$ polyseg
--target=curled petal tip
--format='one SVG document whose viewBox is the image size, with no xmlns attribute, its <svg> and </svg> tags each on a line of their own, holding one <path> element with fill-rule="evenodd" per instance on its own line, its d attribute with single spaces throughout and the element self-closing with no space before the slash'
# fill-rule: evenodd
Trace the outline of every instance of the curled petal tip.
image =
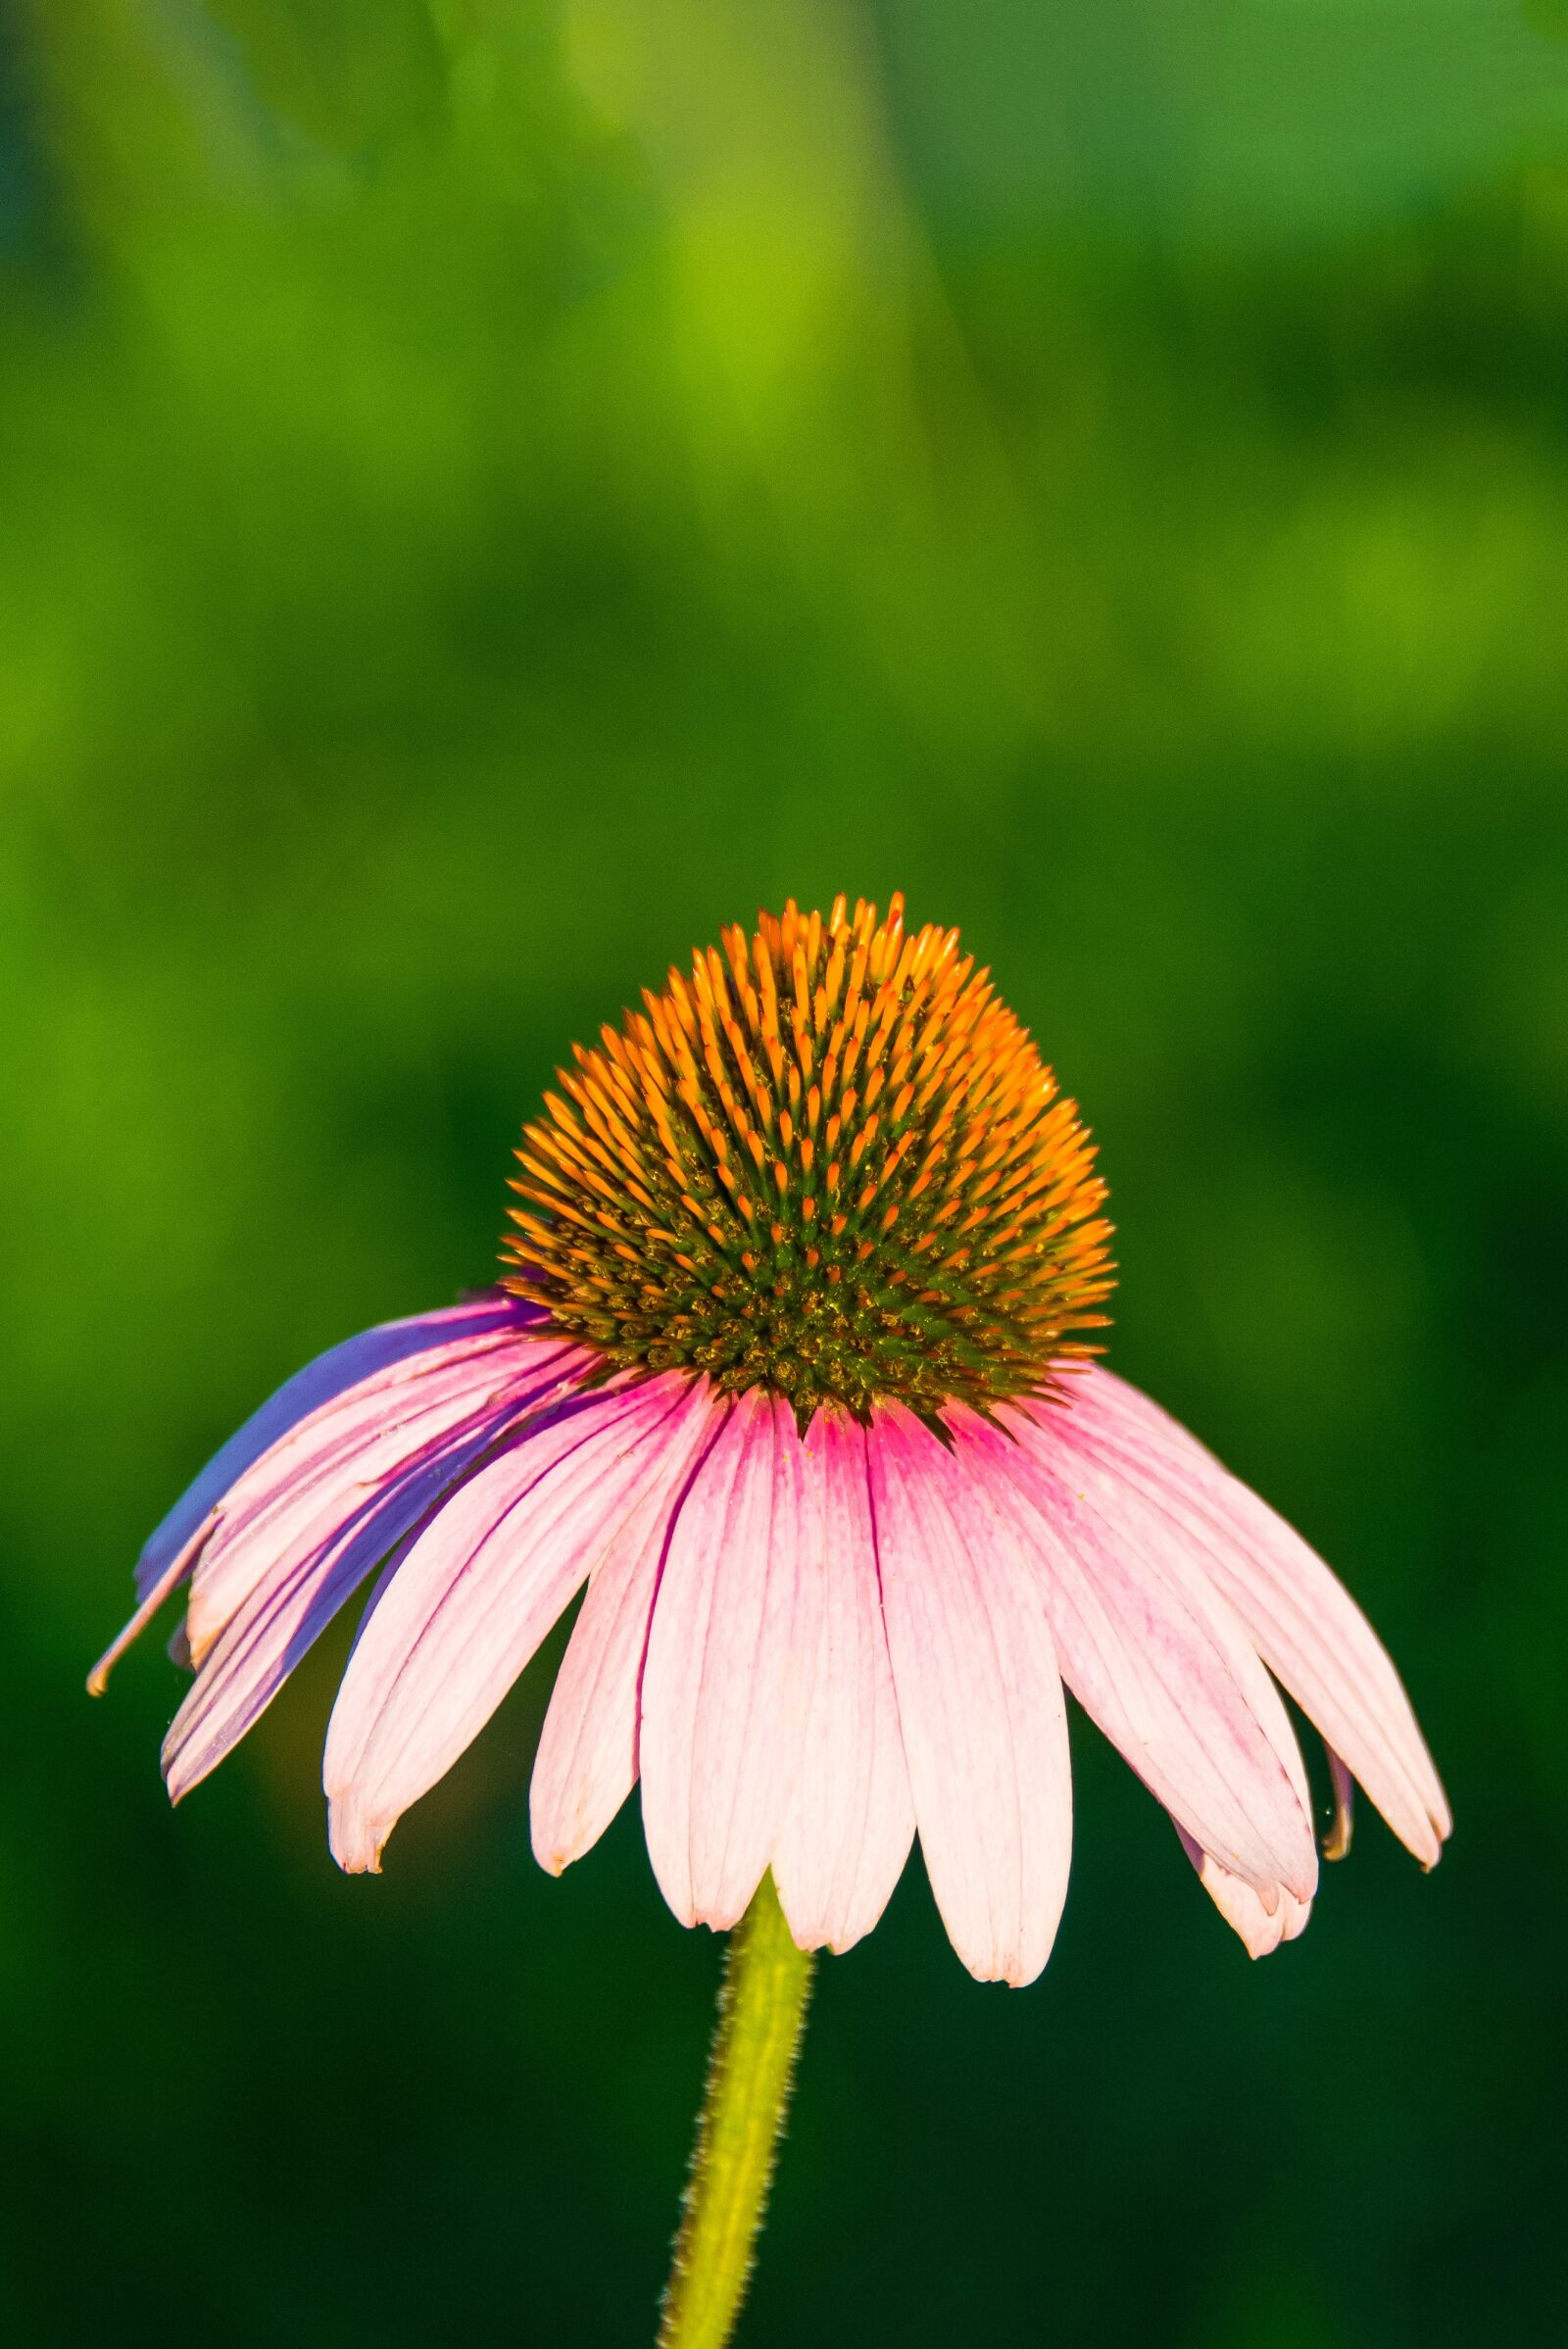
<svg viewBox="0 0 1568 2349">
<path fill-rule="evenodd" d="M 1178 1825 L 1178 1837 L 1202 1885 L 1240 1939 L 1250 1960 L 1269 1955 L 1287 1941 L 1295 1939 L 1305 1930 L 1312 1907 L 1311 1896 L 1299 1897 L 1280 1884 L 1255 1884 L 1235 1874 Z"/>
<path fill-rule="evenodd" d="M 95 1663 L 86 1679 L 87 1693 L 96 1697 L 106 1692 L 112 1671 L 122 1656 L 133 1642 L 168 1593 L 166 1586 L 160 1586 L 149 1600 L 141 1605 Z"/>
<path fill-rule="evenodd" d="M 1336 1862 L 1348 1856 L 1351 1847 L 1353 1832 L 1353 1780 L 1348 1767 L 1332 1747 L 1326 1747 L 1333 1787 L 1335 1808 L 1333 1821 L 1322 1838 L 1321 1847 L 1324 1860 Z"/>
<path fill-rule="evenodd" d="M 210 1516 L 187 1543 L 171 1559 L 156 1582 L 152 1584 L 137 1608 L 90 1671 L 86 1684 L 88 1693 L 95 1696 L 105 1693 L 112 1669 L 176 1589 L 187 1580 L 213 1522 Z"/>
</svg>

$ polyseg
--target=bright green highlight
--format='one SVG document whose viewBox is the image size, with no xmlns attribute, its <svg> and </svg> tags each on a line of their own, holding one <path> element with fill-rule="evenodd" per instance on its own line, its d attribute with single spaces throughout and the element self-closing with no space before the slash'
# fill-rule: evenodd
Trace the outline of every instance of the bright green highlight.
<svg viewBox="0 0 1568 2349">
<path fill-rule="evenodd" d="M 659 2334 L 660 2349 L 719 2349 L 730 2340 L 744 2298 L 781 2135 L 815 1960 L 796 1947 L 768 1875 L 730 1939 L 705 2095 Z"/>
</svg>

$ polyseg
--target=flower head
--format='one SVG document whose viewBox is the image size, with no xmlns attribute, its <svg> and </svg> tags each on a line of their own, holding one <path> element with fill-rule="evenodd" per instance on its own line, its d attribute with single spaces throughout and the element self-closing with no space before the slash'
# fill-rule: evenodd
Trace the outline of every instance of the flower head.
<svg viewBox="0 0 1568 2349">
<path fill-rule="evenodd" d="M 1337 1798 L 1332 1851 L 1348 1843 L 1352 1775 L 1426 1866 L 1450 1829 L 1446 1802 L 1393 1665 L 1343 1587 L 1309 1546 L 1153 1404 L 1090 1357 L 1109 1281 L 1102 1189 L 1076 1109 L 956 939 L 839 902 L 826 920 L 795 909 L 705 954 L 575 1063 L 525 1135 L 503 1291 L 353 1338 L 296 1376 L 212 1461 L 142 1552 L 138 1608 L 91 1684 L 176 1588 L 189 1587 L 177 1647 L 196 1674 L 164 1745 L 171 1793 L 186 1793 L 234 1746 L 342 1603 L 377 1574 L 333 1713 L 324 1755 L 332 1851 L 347 1870 L 377 1869 L 392 1826 L 471 1742 L 573 1597 L 584 1591 L 543 1729 L 530 1796 L 535 1854 L 556 1873 L 591 1846 L 640 1779 L 648 1850 L 665 1897 L 684 1922 L 732 1926 L 769 1869 L 798 1942 L 846 1949 L 878 1920 L 916 1835 L 951 1939 L 975 1975 L 1024 1982 L 1045 1964 L 1065 1894 L 1071 1827 L 1063 1682 L 1165 1807 L 1204 1885 L 1254 1955 L 1302 1930 L 1317 1882 L 1309 1786 L 1277 1680 L 1324 1736 Z"/>
<path fill-rule="evenodd" d="M 576 1059 L 524 1136 L 508 1290 L 536 1302 L 612 1368 L 703 1370 L 723 1394 L 763 1387 L 791 1400 L 803 1436 L 816 1410 L 840 1405 L 867 1425 L 877 1402 L 897 1398 L 932 1420 L 959 1398 L 983 1409 L 1005 1396 L 1042 1394 L 1084 1346 L 1072 1333 L 1099 1326 L 1110 1284 L 1093 1150 L 1073 1102 L 1061 1099 L 1030 1037 L 948 929 L 906 933 L 899 897 L 885 920 L 839 898 L 829 914 L 763 916 L 751 940 L 737 925 L 614 1030 Z"/>
</svg>

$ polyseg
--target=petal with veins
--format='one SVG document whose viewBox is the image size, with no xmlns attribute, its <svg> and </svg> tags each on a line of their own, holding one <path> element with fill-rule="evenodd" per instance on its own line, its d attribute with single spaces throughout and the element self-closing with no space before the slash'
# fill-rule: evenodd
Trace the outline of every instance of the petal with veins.
<svg viewBox="0 0 1568 2349">
<path fill-rule="evenodd" d="M 694 1397 L 689 1383 L 666 1375 L 635 1389 L 598 1392 L 565 1404 L 468 1479 L 422 1531 L 366 1617 L 333 1711 L 323 1762 L 331 1846 L 341 1866 L 352 1872 L 378 1869 L 382 1847 L 401 1814 L 441 1777 L 488 1721 L 564 1607 L 633 1514 Z"/>
<path fill-rule="evenodd" d="M 1268 1675 L 1205 1581 L 1135 1490 L 1057 1444 L 1024 1413 L 1007 1413 L 1002 1431 L 965 1414 L 956 1421 L 956 1456 L 1012 1506 L 1042 1586 L 1063 1677 L 1087 1712 L 1193 1838 L 1268 1897 L 1277 1880 L 1309 1899 L 1317 1871 L 1309 1809 L 1299 1800 L 1277 1738 L 1295 1744 Z"/>
<path fill-rule="evenodd" d="M 1451 1824 L 1447 1803 L 1395 1667 L 1348 1592 L 1307 1543 L 1157 1406 L 1111 1373 L 1097 1367 L 1075 1381 L 1071 1405 L 1038 1414 L 1062 1442 L 1109 1466 L 1135 1486 L 1186 1546 L 1200 1555 L 1204 1572 L 1246 1629 L 1261 1656 L 1361 1784 L 1401 1839 L 1428 1867 L 1435 1864 Z"/>
<path fill-rule="evenodd" d="M 710 1395 L 690 1415 L 690 1444 L 670 1442 L 650 1493 L 593 1572 L 551 1696 L 529 1787 L 531 1837 L 536 1859 L 555 1876 L 596 1843 L 635 1785 L 638 1773 L 639 1699 L 653 1607 L 674 1519 L 697 1466 L 721 1430 L 731 1405 Z"/>
<path fill-rule="evenodd" d="M 301 1423 L 347 1390 L 370 1380 L 394 1381 L 405 1364 L 416 1376 L 420 1357 L 451 1348 L 534 1336 L 543 1317 L 537 1309 L 504 1295 L 377 1326 L 339 1343 L 293 1375 L 219 1449 L 147 1541 L 136 1567 L 137 1595 L 145 1595 L 223 1495 L 256 1461 Z"/>
<path fill-rule="evenodd" d="M 819 1649 L 800 1776 L 773 1858 L 773 1878 L 794 1937 L 802 1947 L 849 1948 L 877 1923 L 906 1861 L 915 1829 L 888 1648 L 871 1509 L 864 1431 L 846 1417 L 819 1415 L 806 1441 L 821 1454 L 826 1511 L 826 1571 Z"/>
<path fill-rule="evenodd" d="M 823 1594 L 824 1493 L 821 1461 L 798 1437 L 788 1402 L 755 1388 L 740 1397 L 676 1516 L 654 1608 L 643 1686 L 640 1745 L 644 1821 L 651 1861 L 666 1899 L 681 1921 L 727 1929 L 741 1917 L 770 1861 L 800 1770 L 817 1652 Z"/>
<path fill-rule="evenodd" d="M 874 1519 L 890 1656 L 917 1826 L 935 1897 L 955 1948 L 976 1978 L 1023 1984 L 1038 1976 L 1050 1952 L 1065 1896 L 1071 1837 L 1070 1777 L 1062 1690 L 1040 1584 L 1013 1526 L 938 1440 L 900 1405 L 879 1408 L 868 1441 Z"/>
</svg>

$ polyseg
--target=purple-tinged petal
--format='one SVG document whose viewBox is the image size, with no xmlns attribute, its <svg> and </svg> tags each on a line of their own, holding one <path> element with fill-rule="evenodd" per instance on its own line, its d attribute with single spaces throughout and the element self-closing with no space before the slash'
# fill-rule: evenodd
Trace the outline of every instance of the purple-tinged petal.
<svg viewBox="0 0 1568 2349">
<path fill-rule="evenodd" d="M 824 1411 L 811 1423 L 806 1445 L 821 1455 L 826 1515 L 825 1592 L 819 1648 L 800 1774 L 772 1863 L 775 1884 L 795 1940 L 802 1946 L 847 1950 L 877 1923 L 907 1859 L 914 1832 L 914 1815 L 887 1644 L 871 1510 L 864 1431 L 851 1420 Z"/>
<path fill-rule="evenodd" d="M 579 1586 L 609 1549 L 650 1487 L 668 1442 L 682 1440 L 695 1393 L 686 1377 L 667 1375 L 637 1387 L 600 1391 L 566 1404 L 468 1479 L 415 1542 L 364 1623 L 333 1711 L 323 1763 L 333 1854 L 349 1872 L 378 1869 L 382 1847 L 403 1811 L 442 1776 L 493 1714 Z"/>
<path fill-rule="evenodd" d="M 1112 1466 L 1139 1489 L 1189 1549 L 1199 1552 L 1210 1582 L 1240 1619 L 1262 1657 L 1352 1772 L 1397 1835 L 1426 1866 L 1435 1865 L 1452 1823 L 1446 1800 L 1395 1667 L 1357 1606 L 1325 1562 L 1293 1530 L 1163 1411 L 1112 1374 L 1097 1366 L 1076 1381 L 1070 1407 L 1050 1412 L 1063 1441 Z"/>
<path fill-rule="evenodd" d="M 1024 1984 L 1038 1976 L 1048 1958 L 1065 1897 L 1071 1839 L 1070 1777 L 1063 1697 L 1049 1622 L 1037 1579 L 1011 1522 L 992 1504 L 986 1488 L 901 1405 L 879 1407 L 868 1438 L 874 1521 L 887 1633 L 903 1738 L 922 1850 L 939 1909 L 957 1954 L 977 1978 Z"/>
<path fill-rule="evenodd" d="M 467 1426 L 498 1428 L 526 1409 L 538 1409 L 578 1382 L 595 1363 L 587 1349 L 528 1336 L 441 1346 L 346 1391 L 273 1445 L 224 1495 L 192 1576 L 186 1634 L 198 1668 L 224 1628 L 249 1601 L 277 1579 L 282 1564 L 324 1544 L 338 1520 L 347 1526 L 408 1464 L 419 1464 L 434 1446 Z"/>
<path fill-rule="evenodd" d="M 1276 1741 L 1282 1730 L 1294 1753 L 1294 1741 L 1269 1677 L 1201 1574 L 1135 1489 L 1081 1453 L 1052 1444 L 1053 1422 L 1009 1412 L 1004 1434 L 962 1411 L 952 1414 L 957 1457 L 1025 1506 L 1019 1526 L 1039 1573 L 1063 1677 L 1089 1715 L 1192 1837 L 1230 1871 L 1261 1889 L 1283 1881 L 1302 1900 L 1310 1897 L 1317 1874 L 1309 1802 L 1301 1800 Z"/>
<path fill-rule="evenodd" d="M 725 1399 L 705 1390 L 687 1411 L 688 1444 L 671 1438 L 647 1497 L 594 1570 L 555 1684 L 537 1751 L 530 1788 L 530 1829 L 534 1856 L 555 1876 L 595 1844 L 632 1789 L 638 1775 L 639 1698 L 653 1607 L 676 1513 L 698 1464 L 715 1441 L 731 1407 Z"/>
<path fill-rule="evenodd" d="M 398 1366 L 431 1350 L 466 1341 L 532 1336 L 543 1319 L 539 1309 L 504 1294 L 381 1325 L 339 1343 L 296 1373 L 231 1436 L 206 1465 L 146 1542 L 136 1568 L 136 1589 L 141 1596 L 164 1578 L 171 1560 L 181 1551 L 223 1494 L 255 1461 L 298 1424 L 347 1390 L 374 1376 L 394 1375 Z"/>
<path fill-rule="evenodd" d="M 640 1749 L 645 1828 L 651 1861 L 665 1898 L 681 1921 L 729 1928 L 742 1916 L 771 1857 L 798 1775 L 819 1639 L 823 1575 L 823 1495 L 820 1458 L 806 1448 L 783 1399 L 754 1389 L 741 1397 L 681 1504 L 656 1598 L 643 1682 Z"/>
<path fill-rule="evenodd" d="M 240 1512 L 240 1550 L 225 1583 L 222 1622 L 208 1626 L 195 1652 L 199 1672 L 165 1739 L 163 1762 L 171 1796 L 178 1801 L 217 1766 L 266 1710 L 293 1669 L 350 1596 L 487 1453 L 523 1420 L 545 1408 L 581 1371 L 579 1352 L 533 1346 L 517 1349 L 530 1368 L 497 1387 L 493 1378 L 405 1420 L 391 1437 L 373 1438 L 351 1457 L 346 1474 L 307 1481 L 307 1497 L 296 1506 Z M 185 1631 L 193 1639 L 201 1591 L 196 1590 Z"/>
</svg>

